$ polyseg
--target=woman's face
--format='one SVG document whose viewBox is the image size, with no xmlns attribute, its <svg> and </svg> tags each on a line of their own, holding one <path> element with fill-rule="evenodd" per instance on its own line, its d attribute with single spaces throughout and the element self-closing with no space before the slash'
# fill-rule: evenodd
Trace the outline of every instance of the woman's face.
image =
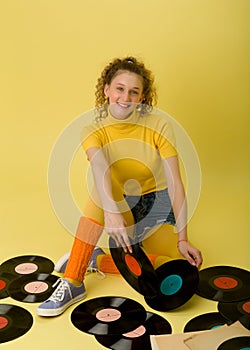
<svg viewBox="0 0 250 350">
<path fill-rule="evenodd" d="M 105 85 L 104 92 L 109 99 L 110 109 L 112 116 L 118 119 L 125 119 L 129 117 L 133 111 L 137 103 L 141 103 L 143 96 L 142 97 L 143 87 L 143 82 L 142 78 L 138 75 L 134 73 L 127 71 L 122 71 L 116 75 L 111 82 L 110 85 Z"/>
</svg>

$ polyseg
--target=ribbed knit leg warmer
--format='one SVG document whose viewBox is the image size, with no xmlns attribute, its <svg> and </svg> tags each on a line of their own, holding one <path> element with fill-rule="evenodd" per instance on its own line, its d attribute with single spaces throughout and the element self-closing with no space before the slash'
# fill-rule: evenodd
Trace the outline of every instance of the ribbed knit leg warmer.
<svg viewBox="0 0 250 350">
<path fill-rule="evenodd" d="M 95 222 L 91 219 L 85 217 L 81 217 L 78 226 L 76 234 L 69 259 L 64 276 L 66 278 L 81 282 L 82 282 L 89 263 L 90 258 L 103 230 L 103 226 Z"/>
</svg>

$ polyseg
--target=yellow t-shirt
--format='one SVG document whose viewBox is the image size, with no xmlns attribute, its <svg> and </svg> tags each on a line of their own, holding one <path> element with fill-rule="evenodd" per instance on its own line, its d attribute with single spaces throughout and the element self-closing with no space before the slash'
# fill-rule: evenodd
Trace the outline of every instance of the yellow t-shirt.
<svg viewBox="0 0 250 350">
<path fill-rule="evenodd" d="M 130 117 L 124 120 L 118 120 L 109 114 L 106 118 L 84 128 L 82 135 L 82 144 L 85 151 L 92 147 L 97 147 L 101 149 L 110 166 L 111 175 L 123 188 L 124 194 L 131 195 L 145 194 L 151 192 L 165 189 L 167 186 L 165 175 L 162 163 L 162 159 L 178 155 L 174 145 L 175 141 L 172 129 L 169 123 L 161 116 L 150 114 L 141 116 L 135 111 Z"/>
</svg>

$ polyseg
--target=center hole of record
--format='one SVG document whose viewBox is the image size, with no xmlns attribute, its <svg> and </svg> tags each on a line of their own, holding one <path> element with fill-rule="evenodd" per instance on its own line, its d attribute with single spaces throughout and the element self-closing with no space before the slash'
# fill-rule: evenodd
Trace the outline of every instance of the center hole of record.
<svg viewBox="0 0 250 350">
<path fill-rule="evenodd" d="M 6 282 L 2 280 L 0 280 L 0 290 L 4 289 L 6 286 Z"/>
<path fill-rule="evenodd" d="M 127 333 L 124 333 L 123 336 L 129 338 L 136 338 L 141 336 L 146 333 L 146 328 L 142 325 L 138 327 L 134 330 Z"/>
<path fill-rule="evenodd" d="M 36 264 L 32 263 L 24 263 L 17 265 L 15 268 L 15 272 L 20 273 L 18 274 L 22 274 L 24 275 L 33 273 L 37 271 L 38 270 L 38 266 Z"/>
<path fill-rule="evenodd" d="M 119 310 L 111 308 L 106 308 L 97 312 L 95 316 L 99 321 L 108 322 L 112 322 L 117 320 L 120 319 L 121 315 L 121 312 Z"/>
<path fill-rule="evenodd" d="M 221 289 L 223 289 L 227 290 L 236 288 L 238 286 L 238 282 L 235 278 L 223 276 L 217 278 L 215 278 L 213 282 L 215 286 Z"/>
<path fill-rule="evenodd" d="M 127 266 L 132 273 L 137 276 L 141 276 L 142 272 L 141 268 L 139 264 L 136 259 L 132 256 L 128 254 L 126 254 L 125 257 L 125 262 Z"/>
<path fill-rule="evenodd" d="M 48 290 L 48 284 L 44 282 L 38 281 L 34 281 L 25 285 L 24 290 L 29 293 L 36 294 L 42 293 Z"/>
<path fill-rule="evenodd" d="M 245 302 L 242 306 L 242 308 L 246 313 L 250 314 L 250 301 L 247 301 L 249 302 Z"/>
<path fill-rule="evenodd" d="M 0 316 L 0 329 L 1 329 L 5 328 L 8 324 L 9 323 L 7 318 Z"/>
<path fill-rule="evenodd" d="M 183 283 L 182 278 L 178 275 L 173 274 L 163 279 L 160 286 L 160 290 L 162 294 L 170 296 L 178 292 L 181 288 Z"/>
</svg>

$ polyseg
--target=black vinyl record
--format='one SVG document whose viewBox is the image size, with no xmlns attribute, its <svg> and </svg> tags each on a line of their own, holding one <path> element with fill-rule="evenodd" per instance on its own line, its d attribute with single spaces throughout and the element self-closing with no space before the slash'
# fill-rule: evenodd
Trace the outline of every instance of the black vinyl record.
<svg viewBox="0 0 250 350">
<path fill-rule="evenodd" d="M 32 275 L 23 276 L 16 279 L 9 284 L 8 291 L 10 297 L 18 301 L 32 303 L 42 302 L 49 298 L 53 292 L 55 288 L 53 286 L 59 277 L 49 274 L 30 274 Z"/>
<path fill-rule="evenodd" d="M 224 317 L 218 312 L 211 312 L 199 315 L 188 321 L 184 328 L 184 332 L 193 332 L 205 330 L 211 330 L 229 323 L 228 321 L 229 320 Z"/>
<path fill-rule="evenodd" d="M 4 343 L 10 341 L 19 337 L 27 333 L 32 326 L 33 322 L 33 318 L 31 314 L 26 310 L 18 306 L 7 304 L 0 304 L 0 343 Z"/>
<path fill-rule="evenodd" d="M 218 311 L 232 323 L 238 321 L 246 328 L 250 330 L 250 298 L 246 299 L 247 300 L 231 303 L 227 303 L 219 302 L 218 305 Z"/>
<path fill-rule="evenodd" d="M 8 289 L 10 282 L 17 278 L 16 277 L 16 276 L 4 271 L 2 272 L 0 272 L 0 299 L 6 298 L 9 297 Z"/>
<path fill-rule="evenodd" d="M 250 336 L 241 336 L 243 337 L 238 337 L 232 338 L 228 340 L 223 342 L 217 349 L 218 350 L 246 350 L 250 349 Z"/>
<path fill-rule="evenodd" d="M 110 251 L 113 259 L 117 267 L 121 274 L 124 278 L 136 291 L 145 296 L 155 296 L 158 292 L 158 282 L 156 274 L 154 269 L 150 261 L 147 256 L 138 244 L 133 244 L 131 240 L 131 244 L 133 253 L 125 252 L 122 247 L 116 247 L 114 240 L 110 237 L 109 241 Z"/>
<path fill-rule="evenodd" d="M 152 297 L 144 297 L 147 304 L 152 308 L 159 311 L 166 311 L 177 308 L 186 303 L 194 294 L 198 285 L 199 277 L 197 268 L 191 265 L 188 261 L 180 259 L 176 259 L 165 263 L 156 269 L 156 272 L 159 283 L 159 292 L 156 296 Z"/>
<path fill-rule="evenodd" d="M 23 275 L 27 275 L 35 273 L 51 273 L 54 269 L 54 264 L 50 259 L 40 256 L 24 255 L 26 256 L 20 256 L 14 257 L 4 262 L 0 265 L 0 273 L 3 272 L 8 272 L 13 275 L 19 277 Z"/>
<path fill-rule="evenodd" d="M 145 322 L 143 323 L 137 328 L 130 332 L 119 335 L 111 336 L 107 335 L 103 336 L 95 336 L 96 340 L 101 344 L 106 347 L 115 350 L 152 350 L 150 339 L 150 335 L 168 334 L 172 334 L 172 328 L 169 322 L 164 318 L 156 314 L 147 311 L 147 316 Z"/>
<path fill-rule="evenodd" d="M 199 272 L 199 284 L 196 293 L 200 296 L 211 300 L 223 302 L 232 302 L 244 300 L 250 297 L 250 272 L 246 270 L 237 267 L 225 266 L 215 266 L 204 269 Z"/>
<path fill-rule="evenodd" d="M 138 327 L 146 320 L 146 312 L 142 305 L 135 301 L 127 298 L 114 296 L 105 296 L 103 297 L 91 299 L 78 305 L 73 311 L 71 315 L 71 321 L 75 327 L 84 332 L 95 335 L 117 335 L 129 332 Z"/>
</svg>

